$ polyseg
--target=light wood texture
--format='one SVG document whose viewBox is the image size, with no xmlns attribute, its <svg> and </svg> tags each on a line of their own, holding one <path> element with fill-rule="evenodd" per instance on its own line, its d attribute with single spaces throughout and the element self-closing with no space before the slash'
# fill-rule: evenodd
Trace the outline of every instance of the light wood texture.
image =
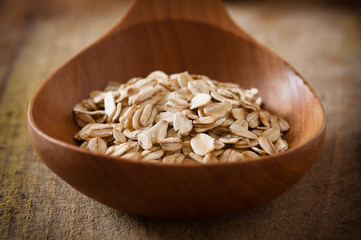
<svg viewBox="0 0 361 240">
<path fill-rule="evenodd" d="M 308 84 L 287 63 L 252 40 L 240 30 L 235 29 L 232 21 L 228 18 L 220 0 L 179 1 L 165 0 L 135 0 L 127 15 L 111 32 L 63 65 L 48 78 L 36 93 L 30 104 L 28 119 L 30 137 L 34 148 L 42 161 L 55 173 L 82 193 L 118 210 L 139 215 L 176 218 L 220 216 L 254 208 L 266 203 L 283 193 L 299 180 L 312 165 L 319 155 L 325 135 L 325 116 L 321 103 Z M 255 87 L 259 89 L 266 109 L 285 118 L 290 124 L 290 129 L 285 136 L 289 144 L 289 151 L 253 161 L 204 165 L 178 165 L 156 164 L 141 161 L 123 160 L 93 153 L 80 148 L 72 138 L 79 129 L 74 122 L 72 107 L 92 91 L 103 88 L 109 79 L 125 81 L 135 76 L 144 76 L 156 69 L 160 69 L 168 73 L 174 73 L 187 70 L 192 73 L 201 73 L 221 81 L 233 81 L 245 88 Z M 218 16 L 216 21 L 212 15 Z"/>
<path fill-rule="evenodd" d="M 89 12 L 78 10 L 76 17 L 71 13 L 62 13 L 46 22 L 40 19 L 35 21 L 19 52 L 10 64 L 13 68 L 6 80 L 6 89 L 1 96 L 1 142 L 2 146 L 1 171 L 1 236 L 12 238 L 19 236 L 27 237 L 74 238 L 149 238 L 180 238 L 265 239 L 276 238 L 280 239 L 299 238 L 356 238 L 361 235 L 358 226 L 360 215 L 359 203 L 360 197 L 357 183 L 360 181 L 358 156 L 359 138 L 359 120 L 360 112 L 355 103 L 359 100 L 360 58 L 359 34 L 354 13 L 318 8 L 306 9 L 294 8 L 280 9 L 263 6 L 231 3 L 228 7 L 237 22 L 248 32 L 290 61 L 309 81 L 324 102 L 328 119 L 328 132 L 323 153 L 309 173 L 289 191 L 271 203 L 257 209 L 227 217 L 201 220 L 164 220 L 134 216 L 115 211 L 95 202 L 74 190 L 48 170 L 33 153 L 26 133 L 25 112 L 30 98 L 43 79 L 65 60 L 101 35 L 117 21 L 126 4 L 118 3 L 105 6 L 88 7 Z M 315 29 L 307 28 L 311 22 Z M 325 39 L 329 41 L 329 45 L 324 45 Z M 341 143 L 348 140 L 347 146 Z M 78 9 L 87 9 L 86 5 Z M 309 51 L 304 50 L 305 43 Z M 86 29 L 91 24 L 92 30 Z M 347 159 L 342 153 L 347 152 Z M 345 123 L 344 118 L 350 119 Z"/>
</svg>

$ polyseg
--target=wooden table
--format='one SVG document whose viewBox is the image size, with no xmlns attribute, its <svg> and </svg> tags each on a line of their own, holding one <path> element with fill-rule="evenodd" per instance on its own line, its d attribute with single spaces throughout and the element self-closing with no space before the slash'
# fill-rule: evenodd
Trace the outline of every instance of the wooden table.
<svg viewBox="0 0 361 240">
<path fill-rule="evenodd" d="M 113 0 L 101 1 L 85 0 L 81 1 L 5 0 L 0 3 L 0 239 L 32 238 L 69 239 L 209 239 L 361 239 L 361 231 L 361 109 L 361 22 L 359 9 L 315 6 L 289 6 L 250 2 L 226 2 L 228 10 L 237 23 L 258 40 L 287 60 L 306 78 L 322 100 L 327 114 L 327 136 L 321 156 L 311 170 L 290 190 L 269 204 L 253 210 L 224 217 L 206 219 L 172 220 L 136 216 L 113 210 L 79 193 L 46 168 L 33 151 L 27 132 L 26 115 L 30 99 L 43 80 L 61 64 L 103 34 L 118 21 L 130 2 Z"/>
</svg>

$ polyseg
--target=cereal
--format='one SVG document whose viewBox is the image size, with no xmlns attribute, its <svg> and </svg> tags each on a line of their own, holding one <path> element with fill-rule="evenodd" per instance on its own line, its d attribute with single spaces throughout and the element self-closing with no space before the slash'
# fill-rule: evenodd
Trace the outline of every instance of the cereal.
<svg viewBox="0 0 361 240">
<path fill-rule="evenodd" d="M 82 129 L 74 135 L 74 139 L 80 142 L 80 147 L 96 153 L 137 161 L 142 161 L 169 164 L 211 164 L 216 163 L 250 161 L 266 155 L 270 155 L 287 150 L 288 146 L 287 142 L 282 138 L 284 133 L 290 129 L 289 124 L 284 118 L 272 114 L 266 110 L 261 109 L 262 100 L 258 95 L 258 88 L 242 89 L 235 83 L 218 82 L 202 75 L 191 75 L 185 72 L 168 75 L 161 71 L 154 71 L 145 78 L 133 78 L 123 84 L 112 82 L 107 85 L 103 91 L 92 91 L 88 98 L 77 104 L 73 107 L 75 121 Z"/>
</svg>

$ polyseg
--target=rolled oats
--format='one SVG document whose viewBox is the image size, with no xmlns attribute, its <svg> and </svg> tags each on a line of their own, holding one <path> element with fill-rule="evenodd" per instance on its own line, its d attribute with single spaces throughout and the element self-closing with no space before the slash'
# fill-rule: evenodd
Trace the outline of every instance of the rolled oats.
<svg viewBox="0 0 361 240">
<path fill-rule="evenodd" d="M 199 155 L 193 152 L 191 152 L 190 155 L 191 158 L 196 161 L 200 163 L 203 163 L 204 161 L 203 157 L 202 157 Z"/>
<path fill-rule="evenodd" d="M 157 109 L 155 108 L 153 104 L 150 104 L 146 106 L 145 107 L 140 118 L 140 122 L 143 126 L 147 126 L 152 125 L 157 115 Z"/>
<path fill-rule="evenodd" d="M 127 153 L 121 156 L 122 158 L 132 160 L 137 160 L 141 158 L 141 153 L 139 152 L 130 152 L 128 153 Z"/>
<path fill-rule="evenodd" d="M 249 113 L 246 117 L 247 122 L 249 123 L 249 127 L 251 128 L 255 128 L 260 124 L 259 117 L 259 113 L 258 111 L 254 111 L 254 112 Z"/>
<path fill-rule="evenodd" d="M 203 93 L 197 93 L 193 98 L 191 101 L 191 106 L 190 108 L 191 110 L 205 105 L 211 102 L 211 96 L 209 94 Z"/>
<path fill-rule="evenodd" d="M 195 120 L 199 118 L 199 116 L 197 114 L 190 110 L 185 110 L 181 112 L 187 117 L 187 118 Z"/>
<path fill-rule="evenodd" d="M 163 88 L 161 87 L 157 87 L 155 88 L 151 86 L 150 86 L 146 88 L 141 90 L 138 94 L 136 94 L 134 99 L 133 104 L 139 104 L 143 102 L 148 99 L 153 99 L 156 94 L 163 91 Z"/>
<path fill-rule="evenodd" d="M 216 156 L 212 154 L 207 154 L 204 158 L 203 160 L 205 164 L 212 163 L 218 163 L 218 160 Z"/>
<path fill-rule="evenodd" d="M 250 151 L 246 151 L 242 153 L 241 156 L 243 160 L 250 160 L 259 158 L 259 154 L 258 156 L 255 152 Z"/>
<path fill-rule="evenodd" d="M 269 138 L 261 136 L 259 139 L 259 143 L 262 149 L 264 150 L 270 155 L 278 152 L 276 148 L 273 144 L 269 139 Z"/>
<path fill-rule="evenodd" d="M 88 142 L 87 147 L 90 151 L 98 153 L 105 154 L 105 153 L 107 149 L 107 145 L 105 141 L 99 137 L 94 137 L 96 138 L 93 138 Z"/>
<path fill-rule="evenodd" d="M 213 117 L 218 119 L 224 117 L 224 115 L 232 110 L 232 106 L 230 103 L 226 102 L 222 103 L 211 103 L 205 106 L 203 110 L 204 114 L 207 116 Z"/>
<path fill-rule="evenodd" d="M 275 115 L 271 115 L 270 118 L 270 124 L 271 128 L 274 128 L 281 129 L 279 124 L 278 119 Z"/>
<path fill-rule="evenodd" d="M 218 140 L 215 140 L 214 144 L 214 148 L 215 150 L 219 150 L 225 147 L 225 143 L 222 142 Z"/>
<path fill-rule="evenodd" d="M 116 108 L 116 110 L 113 116 L 112 121 L 112 122 L 116 122 L 119 118 L 122 108 L 122 104 L 121 103 L 117 103 Z"/>
<path fill-rule="evenodd" d="M 241 121 L 245 120 L 246 113 L 246 109 L 244 108 L 233 108 L 231 112 L 232 112 L 232 115 L 235 120 L 243 120 Z"/>
<path fill-rule="evenodd" d="M 276 128 L 270 128 L 266 130 L 265 130 L 262 135 L 263 136 L 268 138 L 271 142 L 275 142 L 280 136 L 281 132 L 280 134 L 280 129 Z"/>
<path fill-rule="evenodd" d="M 179 138 L 167 138 L 160 140 L 160 144 L 162 148 L 166 151 L 176 151 L 182 148 L 183 144 L 183 141 Z"/>
<path fill-rule="evenodd" d="M 184 136 L 184 135 L 188 135 L 191 131 L 193 127 L 192 121 L 185 117 L 182 113 L 178 112 L 176 113 L 175 114 L 173 120 L 173 125 L 174 129 L 178 131 L 178 134 Z"/>
<path fill-rule="evenodd" d="M 115 104 L 113 92 L 110 91 L 105 94 L 104 103 L 105 113 L 107 116 L 107 122 L 113 121 L 112 120 L 114 115 L 116 111 L 116 106 Z"/>
<path fill-rule="evenodd" d="M 88 136 L 92 138 L 99 137 L 103 138 L 106 137 L 111 136 L 112 134 L 113 127 L 111 125 L 107 124 L 103 124 L 93 123 L 95 124 L 91 124 L 89 128 L 88 128 L 86 132 Z"/>
<path fill-rule="evenodd" d="M 282 118 L 283 117 L 278 116 L 277 119 L 278 117 L 278 123 L 282 132 L 284 132 L 289 130 L 289 125 L 287 121 Z"/>
<path fill-rule="evenodd" d="M 225 144 L 233 144 L 238 142 L 241 138 L 242 137 L 227 135 L 225 136 L 224 136 L 218 139 L 221 142 Z"/>
<path fill-rule="evenodd" d="M 164 150 L 160 149 L 153 151 L 146 151 L 146 150 L 141 154 L 142 160 L 147 161 L 153 160 L 160 159 L 164 153 Z M 146 152 L 146 154 L 142 154 L 144 153 Z"/>
<path fill-rule="evenodd" d="M 288 149 L 288 145 L 286 141 L 280 138 L 275 142 L 275 145 L 276 149 L 280 152 L 284 151 Z"/>
<path fill-rule="evenodd" d="M 224 151 L 220 158 L 219 162 L 236 162 L 242 160 L 242 154 L 236 151 L 231 149 L 228 149 Z"/>
<path fill-rule="evenodd" d="M 211 117 L 201 117 L 193 121 L 194 126 L 199 127 L 208 127 L 213 125 L 217 120 L 217 118 Z"/>
<path fill-rule="evenodd" d="M 270 123 L 269 121 L 270 117 L 270 113 L 268 111 L 264 110 L 262 111 L 260 111 L 259 116 L 261 123 L 266 127 L 270 127 Z"/>
<path fill-rule="evenodd" d="M 113 131 L 113 136 L 116 142 L 114 143 L 123 143 L 127 141 L 127 140 L 123 133 L 118 129 L 114 128 Z"/>
<path fill-rule="evenodd" d="M 84 113 L 75 113 L 75 118 L 76 122 L 80 127 L 84 127 L 88 124 L 91 123 L 95 123 L 94 119 L 91 116 L 91 115 Z"/>
<path fill-rule="evenodd" d="M 143 125 L 141 123 L 140 119 L 144 110 L 144 108 L 142 107 L 135 111 L 135 112 L 133 116 L 132 123 L 134 129 L 139 129 L 143 127 Z"/>
<path fill-rule="evenodd" d="M 204 156 L 207 154 L 212 152 L 215 148 L 214 144 L 215 140 L 207 134 L 201 133 L 199 134 L 198 134 L 190 141 L 192 148 L 195 153 L 199 155 Z"/>
<path fill-rule="evenodd" d="M 75 140 L 82 142 L 80 147 L 93 152 L 135 161 L 143 161 L 168 164 L 201 164 L 247 161 L 256 159 L 261 156 L 273 154 L 287 150 L 289 145 L 282 137 L 290 128 L 288 122 L 282 117 L 273 115 L 266 110 L 261 109 L 262 100 L 258 95 L 258 88 L 242 89 L 235 83 L 218 82 L 202 75 L 196 75 L 185 72 L 168 75 L 161 71 L 154 71 L 145 78 L 133 78 L 123 84 L 111 82 L 105 87 L 104 91 L 92 91 L 88 98 L 75 105 L 73 109 L 75 121 L 82 129 L 73 136 Z"/>
<path fill-rule="evenodd" d="M 192 82 L 193 81 L 192 77 L 187 73 L 189 72 L 183 72 L 185 73 L 181 73 L 177 75 L 177 79 L 179 86 L 183 88 L 183 87 L 187 87 L 189 82 Z"/>
<path fill-rule="evenodd" d="M 182 112 L 184 110 L 188 109 L 189 103 L 183 99 L 171 98 L 166 102 L 165 107 L 166 111 L 177 113 L 178 112 Z"/>
<path fill-rule="evenodd" d="M 185 158 L 185 156 L 183 154 L 179 153 L 175 153 L 171 155 L 168 155 L 164 157 L 162 162 L 165 163 L 178 163 L 178 164 L 182 163 Z"/>
<path fill-rule="evenodd" d="M 240 120 L 237 120 L 229 127 L 230 131 L 234 134 L 240 136 L 244 138 L 251 139 L 256 139 L 257 137 L 257 135 L 256 135 L 242 126 Z"/>
</svg>

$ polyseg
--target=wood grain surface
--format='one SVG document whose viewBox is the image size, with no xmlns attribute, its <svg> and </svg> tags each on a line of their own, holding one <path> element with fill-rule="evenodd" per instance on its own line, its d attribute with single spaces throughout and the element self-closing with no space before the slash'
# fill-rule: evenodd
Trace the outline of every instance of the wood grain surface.
<svg viewBox="0 0 361 240">
<path fill-rule="evenodd" d="M 361 111 L 359 105 L 361 98 L 361 47 L 360 10 L 353 8 L 340 8 L 336 6 L 274 6 L 264 3 L 227 2 L 226 6 L 233 18 L 244 30 L 292 64 L 309 82 L 323 102 L 327 116 L 327 136 L 321 156 L 311 170 L 290 190 L 272 202 L 260 208 L 226 217 L 188 220 L 172 220 L 142 217 L 123 213 L 104 206 L 79 193 L 46 168 L 33 151 L 27 132 L 26 113 L 30 99 L 43 80 L 62 63 L 102 35 L 117 22 L 129 5 L 129 1 L 45 1 L 37 0 L 32 2 L 7 0 L 0 2 L 0 196 L 0 238 L 9 239 L 23 238 L 78 239 L 250 239 L 359 239 L 361 235 L 361 187 L 361 169 L 360 152 L 361 134 L 360 123 Z"/>
</svg>

